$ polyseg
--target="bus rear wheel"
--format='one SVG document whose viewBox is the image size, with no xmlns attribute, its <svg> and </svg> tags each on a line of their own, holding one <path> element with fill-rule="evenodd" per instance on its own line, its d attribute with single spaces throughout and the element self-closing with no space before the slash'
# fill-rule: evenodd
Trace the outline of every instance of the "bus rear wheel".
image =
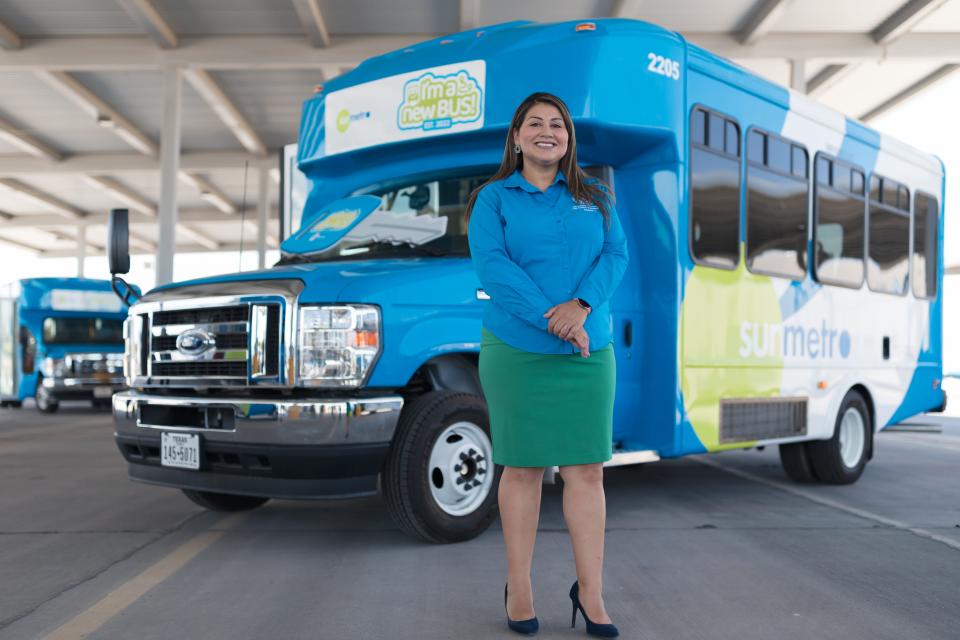
<svg viewBox="0 0 960 640">
<path fill-rule="evenodd" d="M 823 482 L 830 484 L 851 484 L 859 478 L 869 458 L 873 428 L 867 404 L 862 395 L 856 391 L 851 390 L 846 395 L 840 405 L 833 435 L 830 439 L 806 442 L 807 450 L 814 473 Z"/>
</svg>

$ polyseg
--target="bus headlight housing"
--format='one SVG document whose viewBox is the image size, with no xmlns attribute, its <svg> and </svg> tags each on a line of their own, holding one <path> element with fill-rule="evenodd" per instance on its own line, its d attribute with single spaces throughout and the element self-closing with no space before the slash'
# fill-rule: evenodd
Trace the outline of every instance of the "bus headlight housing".
<svg viewBox="0 0 960 640">
<path fill-rule="evenodd" d="M 380 310 L 373 305 L 325 305 L 321 306 L 301 306 L 299 314 L 298 348 L 299 358 L 299 379 L 301 384 L 309 386 L 344 387 L 357 387 L 363 382 L 379 353 L 381 344 L 380 329 Z"/>
<path fill-rule="evenodd" d="M 65 377 L 66 369 L 65 359 L 59 358 L 45 357 L 41 363 L 41 373 L 46 378 L 61 378 Z"/>
</svg>

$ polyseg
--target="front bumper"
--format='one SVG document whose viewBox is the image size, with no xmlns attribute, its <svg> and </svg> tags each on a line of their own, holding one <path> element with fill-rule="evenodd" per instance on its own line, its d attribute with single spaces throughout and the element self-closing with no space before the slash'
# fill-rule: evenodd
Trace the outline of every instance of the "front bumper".
<svg viewBox="0 0 960 640">
<path fill-rule="evenodd" d="M 131 391 L 115 394 L 113 404 L 117 446 L 129 464 L 129 477 L 134 480 L 179 488 L 280 498 L 323 498 L 368 495 L 377 491 L 377 477 L 388 452 L 404 401 L 401 396 L 320 400 L 174 397 Z M 160 450 L 161 434 L 166 431 L 200 434 L 200 471 L 161 467 Z"/>
<path fill-rule="evenodd" d="M 102 376 L 104 377 L 80 378 L 43 377 L 42 382 L 45 391 L 54 401 L 69 400 L 81 400 L 96 399 L 108 400 L 113 393 L 127 388 L 123 376 Z"/>
</svg>

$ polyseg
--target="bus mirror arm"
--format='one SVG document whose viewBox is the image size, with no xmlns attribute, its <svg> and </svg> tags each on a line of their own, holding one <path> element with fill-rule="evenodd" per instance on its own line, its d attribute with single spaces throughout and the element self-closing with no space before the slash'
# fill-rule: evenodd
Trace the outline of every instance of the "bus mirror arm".
<svg viewBox="0 0 960 640">
<path fill-rule="evenodd" d="M 131 285 L 118 275 L 112 273 L 111 280 L 111 287 L 114 292 L 128 308 L 134 302 L 138 301 L 142 298 Z"/>
</svg>

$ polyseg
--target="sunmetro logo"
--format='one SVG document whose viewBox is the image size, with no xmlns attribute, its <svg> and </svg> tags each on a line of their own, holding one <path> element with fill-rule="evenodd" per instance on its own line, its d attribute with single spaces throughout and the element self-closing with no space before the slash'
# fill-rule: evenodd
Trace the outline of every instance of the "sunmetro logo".
<svg viewBox="0 0 960 640">
<path fill-rule="evenodd" d="M 741 324 L 740 329 L 741 344 L 739 351 L 740 357 L 771 357 L 823 359 L 836 357 L 848 358 L 851 350 L 851 336 L 846 330 L 839 331 L 828 326 L 825 319 L 819 328 L 794 324 L 762 323 L 746 321 Z"/>
<path fill-rule="evenodd" d="M 398 110 L 398 127 L 403 130 L 414 129 L 421 129 L 425 131 L 449 128 L 457 124 L 477 121 L 481 117 L 482 105 L 482 91 L 477 80 L 464 69 L 451 74 L 438 76 L 428 72 L 405 83 L 403 91 L 403 100 Z"/>
</svg>

